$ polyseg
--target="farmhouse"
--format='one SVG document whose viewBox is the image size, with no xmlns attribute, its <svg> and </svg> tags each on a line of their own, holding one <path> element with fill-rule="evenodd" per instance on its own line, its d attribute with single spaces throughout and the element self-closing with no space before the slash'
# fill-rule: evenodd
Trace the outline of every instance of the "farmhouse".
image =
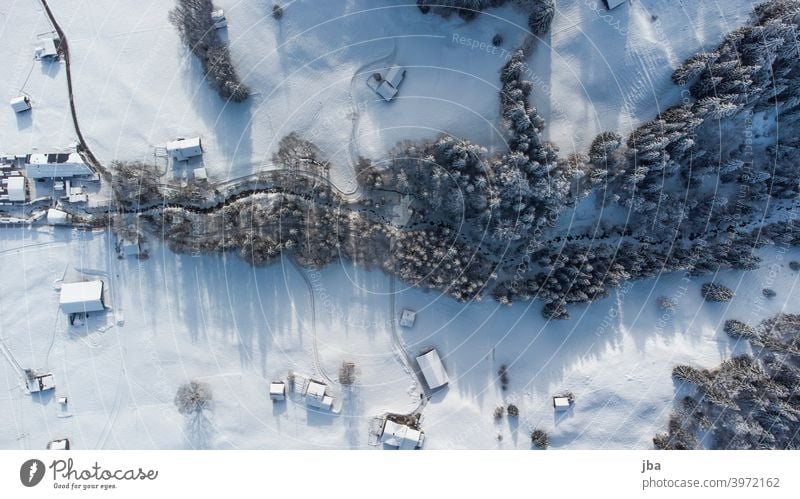
<svg viewBox="0 0 800 499">
<path fill-rule="evenodd" d="M 21 95 L 14 98 L 9 102 L 14 112 L 19 113 L 26 111 L 31 109 L 31 104 L 30 99 L 26 96 Z"/>
<path fill-rule="evenodd" d="M 46 219 L 47 217 L 47 223 L 54 225 L 64 225 L 69 223 L 68 217 L 67 213 L 61 210 L 53 208 L 49 208 L 47 211 Z"/>
<path fill-rule="evenodd" d="M 605 5 L 608 10 L 611 10 L 627 2 L 627 0 L 603 0 L 603 1 Z"/>
<path fill-rule="evenodd" d="M 198 136 L 190 139 L 179 138 L 178 140 L 168 142 L 166 147 L 167 151 L 175 161 L 186 161 L 194 157 L 201 156 L 203 152 L 201 140 Z"/>
<path fill-rule="evenodd" d="M 75 153 L 38 153 L 25 156 L 25 164 L 26 176 L 31 179 L 39 180 L 52 179 L 62 179 L 83 176 L 88 176 L 93 174 L 92 170 L 83 161 L 79 154 Z"/>
<path fill-rule="evenodd" d="M 8 201 L 15 202 L 24 202 L 26 199 L 26 191 L 25 178 L 20 175 L 15 176 L 11 176 L 5 179 L 7 183 L 6 186 L 8 198 Z"/>
<path fill-rule="evenodd" d="M 367 85 L 371 88 L 387 102 L 392 100 L 396 95 L 400 85 L 405 77 L 406 71 L 404 68 L 393 66 L 383 75 L 379 73 L 375 73 L 370 76 L 367 81 Z"/>
<path fill-rule="evenodd" d="M 281 401 L 285 400 L 286 396 L 286 387 L 283 381 L 278 381 L 276 382 L 271 382 L 269 388 L 269 393 L 271 401 Z"/>
<path fill-rule="evenodd" d="M 35 48 L 34 53 L 34 58 L 37 60 L 50 60 L 58 57 L 58 48 L 60 41 L 58 38 L 48 37 L 38 39 L 40 44 L 40 45 Z"/>
<path fill-rule="evenodd" d="M 317 381 L 310 380 L 306 391 L 306 403 L 313 407 L 326 410 L 331 410 L 333 403 L 332 397 L 326 395 L 326 385 Z"/>
<path fill-rule="evenodd" d="M 439 356 L 435 348 L 421 355 L 416 358 L 418 364 L 428 386 L 431 391 L 449 384 L 449 379 Z"/>
<path fill-rule="evenodd" d="M 37 373 L 31 370 L 25 370 L 27 377 L 26 383 L 29 391 L 32 393 L 47 391 L 55 388 L 54 376 L 50 373 Z"/>
<path fill-rule="evenodd" d="M 381 435 L 380 436 L 380 442 L 388 446 L 394 447 L 401 450 L 411 450 L 421 448 L 424 441 L 424 433 L 420 430 L 385 419 Z"/>
<path fill-rule="evenodd" d="M 60 296 L 60 304 L 61 308 L 65 313 L 70 314 L 91 312 L 104 310 L 103 294 L 104 282 L 99 280 L 85 282 L 69 283 L 62 284 Z"/>
</svg>

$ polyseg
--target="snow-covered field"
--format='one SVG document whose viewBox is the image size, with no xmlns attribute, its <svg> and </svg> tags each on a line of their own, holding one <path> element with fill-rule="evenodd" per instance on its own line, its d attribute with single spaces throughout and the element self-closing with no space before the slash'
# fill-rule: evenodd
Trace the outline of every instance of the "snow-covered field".
<svg viewBox="0 0 800 499">
<path fill-rule="evenodd" d="M 0 153 L 52 152 L 68 147 L 76 138 L 70 113 L 65 69 L 64 64 L 34 61 L 34 50 L 39 44 L 39 37 L 51 35 L 52 28 L 39 3 L 25 0 L 14 0 L 0 3 L 0 61 L 2 65 L 2 76 L 0 80 L 1 111 L 0 116 Z M 8 102 L 19 95 L 28 95 L 32 103 L 32 111 L 21 114 L 13 113 Z"/>
<path fill-rule="evenodd" d="M 356 130 L 355 152 L 378 158 L 402 139 L 415 139 L 447 132 L 503 147 L 498 130 L 498 70 L 506 60 L 486 52 L 472 51 L 452 41 L 453 34 L 488 42 L 498 30 L 506 34 L 506 47 L 519 45 L 524 34 L 503 18 L 524 25 L 524 15 L 507 8 L 468 24 L 456 17 L 446 21 L 437 16 L 422 16 L 414 5 L 394 0 L 298 1 L 287 4 L 281 22 L 272 19 L 270 3 L 221 0 L 215 3 L 224 8 L 230 25 L 222 34 L 227 38 L 241 78 L 251 89 L 254 95 L 243 104 L 226 104 L 203 82 L 199 63 L 181 44 L 174 28 L 166 18 L 172 2 L 123 0 L 108 4 L 70 0 L 53 5 L 71 41 L 78 108 L 90 145 L 101 160 L 124 159 L 153 160 L 153 148 L 179 136 L 202 136 L 205 150 L 204 163 L 216 179 L 235 178 L 269 167 L 279 140 L 293 130 L 316 143 L 337 166 L 333 179 L 344 191 L 354 188 L 349 141 Z M 365 85 L 370 72 L 395 64 L 409 68 L 398 99 L 387 105 Z"/>
<path fill-rule="evenodd" d="M 215 448 L 366 448 L 371 418 L 385 411 L 407 412 L 417 405 L 420 393 L 392 347 L 389 276 L 342 264 L 302 274 L 287 262 L 256 270 L 234 257 L 177 255 L 156 245 L 149 261 L 115 259 L 106 232 L 34 231 L 3 230 L 0 234 L 0 259 L 2 263 L 0 330 L 3 350 L 22 366 L 52 370 L 57 386 L 55 395 L 31 396 L 22 392 L 18 374 L 5 358 L 0 364 L 0 448 L 42 448 L 51 438 L 70 437 L 77 448 L 179 448 L 195 446 L 200 436 L 187 434 L 172 401 L 178 386 L 192 378 L 208 382 L 214 391 L 214 431 L 202 441 Z M 717 278 L 738 292 L 730 304 L 703 304 L 698 290 L 705 277 L 684 281 L 680 274 L 639 282 L 593 304 L 571 309 L 573 320 L 547 323 L 539 314 L 540 302 L 504 307 L 491 300 L 466 304 L 396 284 L 396 310 L 408 307 L 419 311 L 415 328 L 399 332 L 410 353 L 429 345 L 437 346 L 453 381 L 422 410 L 428 448 L 528 448 L 531 428 L 546 429 L 553 448 L 650 448 L 653 433 L 664 430 L 676 391 L 669 373 L 678 362 L 711 368 L 740 349 L 721 330 L 724 319 L 737 318 L 753 324 L 780 311 L 797 312 L 798 273 L 788 270 L 787 261 L 800 258 L 800 251 L 765 250 L 763 270 L 725 273 Z M 317 413 L 295 400 L 273 406 L 267 395 L 267 383 L 291 370 L 310 376 L 335 378 L 342 360 L 356 362 L 358 383 L 342 405 L 342 390 L 334 387 L 340 414 Z M 91 318 L 85 327 L 70 326 L 58 307 L 58 281 L 85 278 L 76 268 L 107 281 L 109 313 Z M 571 412 L 555 418 L 549 397 L 562 390 L 573 391 L 577 400 Z M 493 420 L 494 407 L 512 402 L 521 408 L 519 420 Z M 677 299 L 677 312 L 662 318 L 654 300 L 662 294 Z M 495 375 L 501 363 L 509 365 L 510 387 L 503 392 Z M 760 295 L 764 285 L 779 291 L 770 301 Z M 55 398 L 69 396 L 68 410 L 62 410 Z M 320 370 L 314 356 L 315 326 Z"/>
<path fill-rule="evenodd" d="M 153 161 L 154 148 L 180 136 L 202 136 L 205 149 L 204 162 L 214 179 L 237 178 L 269 167 L 279 139 L 294 130 L 317 144 L 336 165 L 332 179 L 344 190 L 354 189 L 352 157 L 360 154 L 380 161 L 399 140 L 429 138 L 445 132 L 498 148 L 504 147 L 498 128 L 498 73 L 509 52 L 521 44 L 526 28 L 525 15 L 509 7 L 488 11 L 473 21 L 420 14 L 414 3 L 394 0 L 298 1 L 287 3 L 281 22 L 270 17 L 271 3 L 222 0 L 215 2 L 225 9 L 230 25 L 221 35 L 227 37 L 241 77 L 254 93 L 244 104 L 226 104 L 205 84 L 197 61 L 182 45 L 166 16 L 173 3 L 159 0 L 121 0 L 111 3 L 64 0 L 51 6 L 70 40 L 77 109 L 85 136 L 96 155 L 105 163 L 115 159 Z M 676 2 L 665 0 L 639 0 L 607 13 L 599 0 L 560 0 L 551 35 L 535 48 L 528 76 L 536 85 L 532 98 L 548 124 L 546 135 L 566 152 L 584 151 L 598 131 L 615 128 L 626 135 L 635 125 L 680 100 L 680 90 L 669 81 L 671 70 L 690 54 L 718 43 L 724 34 L 744 23 L 753 5 L 752 0 L 718 0 L 714 2 Z M 72 140 L 64 100 L 63 67 L 45 78 L 38 65 L 26 87 L 38 101 L 31 132 L 8 121 L 14 117 L 3 112 L 4 147 L 24 152 L 32 146 L 63 148 Z M 12 78 L 0 83 L 7 98 L 13 95 L 30 68 L 33 33 L 48 28 L 37 4 L 15 2 L 12 9 L 26 15 L 20 22 L 10 23 L 7 11 L 2 38 Z M 397 100 L 386 104 L 366 87 L 365 80 L 372 71 L 395 64 L 409 68 Z M 491 47 L 492 37 L 499 32 L 505 38 L 501 47 Z"/>
<path fill-rule="evenodd" d="M 675 394 L 670 369 L 679 362 L 710 368 L 741 349 L 720 330 L 725 319 L 736 318 L 754 325 L 780 311 L 798 312 L 797 274 L 786 263 L 800 259 L 800 250 L 763 249 L 764 267 L 754 272 L 724 272 L 717 279 L 738 292 L 731 304 L 703 304 L 698 287 L 712 277 L 683 280 L 683 275 L 669 275 L 623 287 L 604 300 L 570 309 L 572 320 L 555 323 L 543 320 L 538 302 L 507 307 L 490 300 L 465 304 L 395 284 L 386 275 L 341 263 L 317 271 L 299 270 L 288 262 L 255 269 L 234 257 L 177 255 L 155 243 L 149 261 L 117 260 L 110 234 L 41 228 L 0 230 L 0 448 L 42 448 L 53 438 L 69 437 L 76 448 L 180 448 L 206 445 L 216 448 L 366 448 L 370 419 L 384 412 L 410 412 L 419 402 L 420 387 L 404 368 L 392 337 L 392 307 L 418 310 L 417 326 L 399 334 L 409 352 L 436 345 L 453 381 L 422 410 L 428 448 L 529 448 L 530 429 L 545 429 L 554 448 L 650 448 L 653 434 L 664 430 Z M 510 8 L 490 11 L 472 22 L 420 14 L 413 3 L 394 0 L 298 1 L 289 3 L 280 23 L 268 16 L 272 3 L 217 0 L 230 20 L 227 35 L 240 75 L 254 93 L 246 103 L 226 105 L 202 80 L 198 63 L 182 46 L 166 15 L 173 2 L 159 0 L 59 1 L 51 4 L 70 41 L 76 104 L 84 135 L 100 160 L 153 160 L 153 149 L 178 136 L 201 135 L 206 152 L 203 159 L 213 178 L 235 178 L 269 167 L 280 138 L 293 131 L 315 142 L 334 163 L 333 180 L 345 191 L 355 187 L 350 163 L 354 153 L 380 160 L 399 140 L 432 137 L 443 131 L 494 147 L 504 147 L 498 129 L 498 71 L 505 62 L 504 52 L 487 46 L 496 32 L 504 35 L 503 51 L 516 47 L 524 36 L 525 16 Z M 693 52 L 716 45 L 726 33 L 744 23 L 753 0 L 681 1 L 637 0 L 610 13 L 598 9 L 599 0 L 560 0 L 551 36 L 538 44 L 529 62 L 534 102 L 548 123 L 546 134 L 566 152 L 583 152 L 597 132 L 613 128 L 624 134 L 682 97 L 668 78 L 673 68 Z M 0 152 L 22 153 L 66 148 L 74 139 L 63 63 L 44 65 L 31 59 L 38 36 L 51 30 L 38 2 L 16 0 L 0 5 L 0 92 L 7 101 L 24 89 L 34 101 L 33 113 L 17 117 L 6 107 L 0 115 Z M 356 363 L 358 384 L 349 394 L 334 386 L 337 414 L 317 413 L 295 400 L 273 406 L 266 393 L 268 383 L 290 371 L 333 380 L 344 360 Z M 58 283 L 98 275 L 107 282 L 109 312 L 91 317 L 85 327 L 70 327 L 58 307 Z M 215 395 L 213 431 L 207 435 L 187 434 L 172 401 L 178 386 L 191 378 L 209 382 Z M 395 63 L 409 69 L 396 101 L 380 102 L 362 81 L 374 70 Z M 16 365 L 53 371 L 57 393 L 43 396 L 24 394 Z M 567 389 L 577 396 L 570 412 L 555 418 L 549 397 Z M 493 420 L 494 407 L 512 402 L 520 408 L 519 420 Z M 654 301 L 662 295 L 677 299 L 677 312 L 662 317 Z M 510 387 L 502 391 L 495 374 L 502 363 L 509 367 Z M 761 297 L 765 285 L 779 292 L 771 301 Z M 59 396 L 69 396 L 67 409 L 56 403 Z"/>
<path fill-rule="evenodd" d="M 530 61 L 530 79 L 535 85 L 531 99 L 547 122 L 545 137 L 558 144 L 564 154 L 585 152 L 596 134 L 608 130 L 617 131 L 625 137 L 639 125 L 688 96 L 688 91 L 673 84 L 670 79 L 671 72 L 687 58 L 696 53 L 715 48 L 728 33 L 745 24 L 757 0 L 721 0 L 705 1 L 683 0 L 634 0 L 609 12 L 595 0 L 559 0 L 550 34 L 542 41 L 548 50 L 536 49 Z"/>
</svg>

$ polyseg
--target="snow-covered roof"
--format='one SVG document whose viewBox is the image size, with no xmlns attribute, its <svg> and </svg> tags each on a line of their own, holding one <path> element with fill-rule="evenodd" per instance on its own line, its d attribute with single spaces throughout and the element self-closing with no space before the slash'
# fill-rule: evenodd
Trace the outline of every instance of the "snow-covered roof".
<svg viewBox="0 0 800 499">
<path fill-rule="evenodd" d="M 9 201 L 16 202 L 25 202 L 25 178 L 21 176 L 12 176 L 8 178 L 7 190 Z"/>
<path fill-rule="evenodd" d="M 392 66 L 387 72 L 383 80 L 388 83 L 397 90 L 400 84 L 403 80 L 405 75 L 405 69 L 397 66 Z"/>
<path fill-rule="evenodd" d="M 397 93 L 396 89 L 385 81 L 384 81 L 377 87 L 376 91 L 384 100 L 388 101 L 392 100 Z"/>
<path fill-rule="evenodd" d="M 408 328 L 412 328 L 415 322 L 416 312 L 405 308 L 402 312 L 400 320 L 400 326 Z"/>
<path fill-rule="evenodd" d="M 92 171 L 83 161 L 79 154 L 75 153 L 37 153 L 27 156 L 25 165 L 27 177 L 34 179 L 59 178 L 65 178 L 91 175 Z"/>
<path fill-rule="evenodd" d="M 333 403 L 333 399 L 325 394 L 326 388 L 324 384 L 311 380 L 309 383 L 306 393 L 306 402 L 310 405 L 314 407 L 330 410 Z"/>
<path fill-rule="evenodd" d="M 439 356 L 436 350 L 434 349 L 416 358 L 422 373 L 430 389 L 433 390 L 449 383 L 449 378 L 446 372 Z"/>
<path fill-rule="evenodd" d="M 25 111 L 31 108 L 29 100 L 26 96 L 19 96 L 11 99 L 10 104 L 13 110 L 18 113 Z"/>
<path fill-rule="evenodd" d="M 194 178 L 198 180 L 207 180 L 208 176 L 207 177 L 207 172 L 205 167 L 198 167 L 200 168 L 195 168 L 193 171 Z"/>
<path fill-rule="evenodd" d="M 50 57 L 56 57 L 58 54 L 56 43 L 56 39 L 52 38 L 40 38 L 39 41 L 40 45 L 35 49 L 35 56 L 40 59 Z"/>
<path fill-rule="evenodd" d="M 282 400 L 285 396 L 285 384 L 281 381 L 275 382 L 270 383 L 269 390 L 270 397 L 273 399 L 277 399 Z"/>
<path fill-rule="evenodd" d="M 67 313 L 75 313 L 101 311 L 105 308 L 102 300 L 103 286 L 103 282 L 99 280 L 73 283 L 66 283 L 62 284 L 60 298 L 60 305 L 63 311 Z"/>
<path fill-rule="evenodd" d="M 195 148 L 199 148 L 201 145 L 201 139 L 197 137 L 186 139 L 180 139 L 173 141 L 168 142 L 166 147 L 169 152 L 180 150 L 185 150 Z"/>
<path fill-rule="evenodd" d="M 627 0 L 603 0 L 606 5 L 607 9 L 611 10 L 627 2 Z"/>
<path fill-rule="evenodd" d="M 59 440 L 54 440 L 48 443 L 47 448 L 49 450 L 69 450 L 70 446 L 68 439 L 57 439 Z"/>
<path fill-rule="evenodd" d="M 67 213 L 63 211 L 54 208 L 50 208 L 47 212 L 47 222 L 51 224 L 66 224 L 68 221 Z"/>
<path fill-rule="evenodd" d="M 556 410 L 564 410 L 569 408 L 570 404 L 569 397 L 557 396 L 553 398 L 553 405 Z"/>
<path fill-rule="evenodd" d="M 405 425 L 403 425 L 387 419 L 385 421 L 383 430 L 380 441 L 385 444 L 395 447 L 402 450 L 410 450 L 415 449 L 421 445 L 422 432 Z"/>
<path fill-rule="evenodd" d="M 31 377 L 28 383 L 28 389 L 32 392 L 39 392 L 49 390 L 55 388 L 54 376 L 49 373 L 45 374 L 41 374 Z"/>
<path fill-rule="evenodd" d="M 166 146 L 167 151 L 171 154 L 174 159 L 179 160 L 186 160 L 193 157 L 199 156 L 203 154 L 202 146 L 200 137 L 192 137 L 194 138 L 180 139 L 168 142 Z"/>
</svg>

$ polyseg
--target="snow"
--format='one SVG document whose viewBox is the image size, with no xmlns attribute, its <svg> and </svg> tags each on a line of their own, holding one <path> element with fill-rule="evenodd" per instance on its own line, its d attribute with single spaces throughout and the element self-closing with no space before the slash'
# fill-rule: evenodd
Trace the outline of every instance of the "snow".
<svg viewBox="0 0 800 499">
<path fill-rule="evenodd" d="M 403 450 L 413 450 L 419 446 L 422 435 L 420 431 L 394 422 L 386 419 L 380 441 L 384 444 L 390 446 Z"/>
<path fill-rule="evenodd" d="M 0 10 L 0 60 L 3 64 L 3 76 L 0 80 L 0 95 L 7 102 L 25 92 L 31 99 L 34 109 L 30 112 L 16 114 L 11 108 L 0 109 L 0 153 L 20 154 L 37 150 L 55 150 L 65 147 L 76 139 L 70 115 L 65 69 L 60 61 L 34 61 L 34 48 L 40 44 L 38 34 L 50 32 L 52 29 L 39 2 L 16 1 Z"/>
<path fill-rule="evenodd" d="M 60 296 L 60 305 L 62 310 L 66 313 L 75 313 L 101 311 L 104 310 L 102 295 L 103 291 L 103 282 L 98 280 L 73 283 L 66 283 L 62 285 Z"/>
<path fill-rule="evenodd" d="M 80 0 L 64 0 L 51 6 L 69 38 L 76 103 L 83 133 L 96 156 L 105 164 L 114 159 L 153 161 L 154 149 L 174 137 L 197 135 L 204 141 L 204 161 L 211 175 L 220 180 L 244 176 L 273 166 L 271 160 L 280 139 L 293 131 L 315 142 L 336 165 L 331 178 L 345 191 L 355 189 L 352 156 L 383 157 L 398 141 L 408 138 L 431 138 L 444 131 L 487 144 L 503 145 L 498 129 L 498 71 L 505 62 L 503 57 L 454 43 L 453 35 L 488 43 L 497 31 L 504 33 L 507 49 L 518 45 L 525 35 L 514 25 L 525 25 L 525 15 L 510 8 L 499 9 L 468 23 L 455 16 L 446 20 L 434 15 L 422 16 L 414 4 L 391 0 L 355 0 L 347 2 L 297 1 L 285 6 L 281 21 L 271 18 L 271 3 L 221 0 L 214 3 L 224 10 L 229 27 L 217 33 L 227 38 L 241 79 L 253 90 L 250 99 L 240 104 L 223 102 L 203 80 L 199 63 L 181 44 L 166 16 L 173 3 L 156 0 L 120 0 L 109 6 Z M 389 106 L 365 85 L 370 73 L 399 65 L 408 71 L 397 99 Z M 357 138 L 351 148 L 350 140 L 354 132 Z"/>
<path fill-rule="evenodd" d="M 405 287 L 395 292 L 391 277 L 342 262 L 320 270 L 298 269 L 288 261 L 255 269 L 231 255 L 177 255 L 153 241 L 149 260 L 116 259 L 113 237 L 106 233 L 37 226 L 0 231 L 0 351 L 0 448 L 40 449 L 68 435 L 75 448 L 367 448 L 369 422 L 385 412 L 407 414 L 419 407 L 422 389 L 399 349 L 414 353 L 435 344 L 449 373 L 449 389 L 435 393 L 421 411 L 427 448 L 529 448 L 531 429 L 545 429 L 554 448 L 650 448 L 652 435 L 664 430 L 677 392 L 669 373 L 678 362 L 708 368 L 748 348 L 722 333 L 724 320 L 735 318 L 753 325 L 782 311 L 797 313 L 797 274 L 786 263 L 800 258 L 800 249 L 761 249 L 762 269 L 695 278 L 672 274 L 625 285 L 606 299 L 570 308 L 572 320 L 553 323 L 540 317 L 541 302 L 503 306 L 491 300 L 467 303 Z M 166 16 L 172 2 L 121 0 L 111 3 L 64 0 L 50 5 L 69 37 L 76 107 L 84 136 L 104 165 L 115 159 L 155 161 L 155 149 L 180 136 L 200 137 L 205 150 L 201 163 L 215 180 L 237 178 L 269 167 L 280 138 L 293 131 L 315 142 L 334 164 L 332 179 L 343 191 L 356 189 L 351 162 L 359 155 L 381 160 L 398 141 L 448 133 L 501 150 L 504 146 L 499 127 L 498 72 L 525 35 L 526 16 L 509 7 L 486 12 L 472 22 L 421 14 L 412 2 L 400 5 L 395 0 L 297 1 L 287 5 L 280 23 L 267 15 L 271 4 L 217 0 L 231 26 L 218 33 L 228 39 L 238 72 L 253 93 L 244 104 L 225 103 L 203 82 L 199 64 L 181 44 Z M 566 153 L 584 152 L 598 131 L 617 130 L 623 135 L 686 95 L 668 79 L 673 68 L 694 52 L 715 46 L 726 33 L 745 23 L 753 1 L 686 2 L 638 0 L 607 13 L 599 0 L 559 1 L 551 35 L 538 42 L 529 61 L 534 103 L 547 122 L 546 134 Z M 34 61 L 33 50 L 52 29 L 37 2 L 18 2 L 0 12 L 0 59 L 5 64 L 0 90 L 8 101 L 24 92 L 34 103 L 31 113 L 0 112 L 1 153 L 65 150 L 75 140 L 63 61 Z M 110 310 L 71 326 L 58 306 L 64 275 L 105 281 Z M 207 436 L 190 433 L 172 402 L 178 386 L 192 378 L 208 382 L 214 392 L 213 429 Z M 328 397 L 337 402 L 333 413 L 308 407 L 301 395 L 289 394 L 285 404 L 270 403 L 270 380 L 285 379 L 290 371 L 325 380 Z M 54 396 L 33 398 L 24 392 L 24 367 L 41 367 L 59 378 L 58 396 L 69 393 L 70 417 L 65 417 Z M 407 69 L 401 92 L 387 104 L 367 86 L 368 76 L 394 66 Z M 731 303 L 707 304 L 700 299 L 700 285 L 713 277 L 738 293 Z M 342 388 L 334 376 L 344 360 L 357 365 L 356 385 Z M 397 309 L 417 311 L 415 328 L 394 331 Z M 551 396 L 570 391 L 577 399 L 571 410 L 554 413 Z M 520 408 L 520 418 L 494 420 L 494 407 L 512 402 Z M 591 198 L 574 209 L 572 220 L 590 220 Z M 677 301 L 675 312 L 661 312 L 654 303 L 662 295 Z M 508 365 L 509 387 L 503 391 L 496 377 L 500 365 Z M 65 212 L 49 208 L 49 223 L 64 223 Z M 505 38 L 499 50 L 489 43 L 498 32 Z M 777 290 L 775 299 L 762 297 L 763 286 Z"/>
<path fill-rule="evenodd" d="M 430 390 L 434 390 L 448 384 L 449 379 L 436 350 L 432 349 L 424 354 L 417 357 L 416 359 L 421 371 Z"/>
<path fill-rule="evenodd" d="M 718 0 L 711 2 L 660 0 L 633 0 L 608 12 L 600 0 L 556 1 L 556 12 L 550 34 L 539 41 L 530 60 L 528 77 L 534 84 L 531 100 L 546 120 L 545 136 L 560 147 L 562 154 L 585 153 L 596 135 L 605 130 L 617 131 L 625 137 L 640 124 L 654 118 L 660 112 L 688 97 L 688 89 L 674 85 L 670 78 L 672 71 L 688 57 L 698 52 L 715 48 L 727 33 L 745 24 L 756 3 L 751 0 Z"/>
<path fill-rule="evenodd" d="M 7 187 L 8 197 L 9 201 L 14 202 L 24 202 L 26 197 L 25 194 L 25 178 L 21 176 L 12 176 L 7 178 Z"/>
<path fill-rule="evenodd" d="M 10 105 L 16 114 L 31 109 L 31 107 L 27 97 L 23 96 L 17 96 L 10 101 Z"/>
<path fill-rule="evenodd" d="M 707 304 L 700 299 L 700 285 L 713 277 L 688 278 L 676 273 L 626 285 L 602 301 L 570 308 L 572 320 L 550 323 L 540 316 L 541 302 L 505 306 L 489 300 L 467 304 L 402 286 L 393 295 L 390 277 L 342 263 L 300 272 L 286 261 L 256 269 L 232 256 L 175 255 L 154 241 L 149 260 L 118 259 L 112 250 L 115 239 L 104 232 L 74 232 L 60 228 L 39 228 L 34 231 L 15 229 L 0 232 L 0 256 L 5 274 L 0 284 L 2 345 L 21 366 L 47 369 L 60 380 L 54 397 L 35 401 L 22 391 L 20 375 L 5 358 L 0 359 L 0 448 L 42 449 L 52 439 L 69 437 L 75 448 L 181 448 L 199 446 L 172 403 L 177 387 L 191 378 L 208 382 L 214 392 L 213 431 L 207 445 L 216 448 L 366 448 L 371 419 L 387 412 L 408 413 L 418 405 L 420 388 L 402 363 L 392 339 L 391 296 L 396 299 L 396 310 L 407 308 L 418 311 L 415 328 L 399 330 L 400 339 L 409 353 L 435 343 L 451 377 L 448 391 L 435 393 L 421 413 L 426 448 L 529 448 L 532 428 L 546 430 L 553 448 L 651 448 L 651 436 L 665 429 L 676 393 L 670 372 L 678 362 L 708 368 L 747 348 L 721 332 L 725 319 L 736 318 L 753 325 L 781 311 L 797 312 L 798 273 L 788 270 L 788 261 L 800 259 L 800 250 L 779 247 L 760 251 L 765 267 L 751 272 L 722 272 L 715 278 L 738 293 L 731 303 Z M 326 381 L 342 412 L 336 414 L 307 407 L 302 398 L 290 394 L 284 404 L 270 402 L 268 384 L 292 371 L 316 378 L 334 375 L 345 358 L 358 366 L 357 384 L 347 390 Z M 69 326 L 59 307 L 55 285 L 66 271 L 108 278 L 109 313 L 90 316 L 83 325 Z M 567 391 L 576 395 L 572 410 L 554 414 L 551 396 Z M 519 406 L 520 418 L 493 420 L 494 407 L 510 403 Z M 661 294 L 676 299 L 676 312 L 665 315 L 654 303 Z M 63 418 L 55 398 L 69 393 L 71 417 Z M 503 392 L 496 375 L 500 364 L 508 365 L 509 387 Z M 760 289 L 767 286 L 779 292 L 777 297 L 765 300 Z"/>
</svg>

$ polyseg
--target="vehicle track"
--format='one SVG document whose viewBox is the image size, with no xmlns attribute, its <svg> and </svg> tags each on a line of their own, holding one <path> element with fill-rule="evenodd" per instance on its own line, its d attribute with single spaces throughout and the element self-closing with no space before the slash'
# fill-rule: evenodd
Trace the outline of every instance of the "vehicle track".
<svg viewBox="0 0 800 499">
<path fill-rule="evenodd" d="M 291 264 L 302 278 L 308 289 L 311 308 L 312 328 L 312 339 L 313 359 L 314 367 L 317 373 L 329 383 L 333 385 L 338 385 L 338 381 L 331 378 L 324 370 L 320 361 L 318 346 L 315 296 L 313 286 L 310 280 L 304 271 L 303 267 L 292 258 L 288 258 Z"/>
</svg>

